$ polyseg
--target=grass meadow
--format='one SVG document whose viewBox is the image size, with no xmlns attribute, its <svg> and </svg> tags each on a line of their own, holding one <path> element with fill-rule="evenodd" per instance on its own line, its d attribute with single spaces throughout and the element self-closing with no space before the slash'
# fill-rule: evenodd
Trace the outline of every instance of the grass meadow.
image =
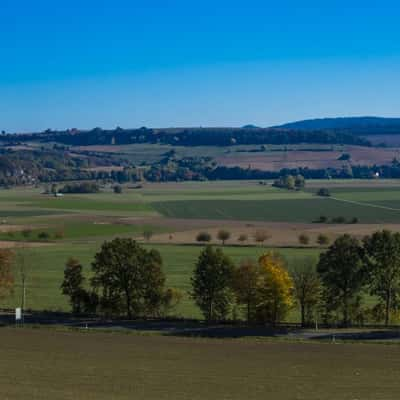
<svg viewBox="0 0 400 400">
<path fill-rule="evenodd" d="M 64 266 L 67 259 L 72 256 L 80 260 L 84 268 L 86 277 L 90 279 L 90 264 L 96 252 L 100 249 L 101 241 L 90 243 L 65 243 L 48 246 L 31 248 L 24 250 L 29 261 L 29 276 L 27 284 L 27 308 L 35 310 L 68 311 L 69 305 L 66 298 L 61 294 L 60 287 L 63 277 Z M 168 285 L 182 290 L 184 294 L 183 300 L 176 312 L 179 316 L 189 318 L 200 318 L 199 312 L 188 294 L 190 287 L 190 278 L 197 258 L 202 248 L 201 246 L 155 245 L 149 244 L 145 246 L 157 249 L 162 256 Z M 224 251 L 237 263 L 246 258 L 257 258 L 267 249 L 259 247 L 225 247 Z M 287 261 L 289 268 L 293 265 L 296 259 L 310 256 L 317 257 L 319 250 L 315 249 L 278 249 Z M 4 306 L 13 308 L 20 305 L 21 289 L 17 279 L 14 295 L 3 302 Z"/>
</svg>

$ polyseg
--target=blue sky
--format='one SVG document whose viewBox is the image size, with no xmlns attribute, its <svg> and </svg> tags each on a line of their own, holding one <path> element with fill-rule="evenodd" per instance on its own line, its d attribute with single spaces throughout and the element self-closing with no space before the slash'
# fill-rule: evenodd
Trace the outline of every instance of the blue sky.
<svg viewBox="0 0 400 400">
<path fill-rule="evenodd" d="M 203 1 L 53 0 L 0 0 L 0 128 L 11 132 L 76 127 L 81 128 L 102 127 L 235 126 L 251 123 L 266 126 L 288 121 L 313 117 L 363 115 L 400 116 L 400 26 L 400 6 L 394 1 L 270 1 Z"/>
</svg>

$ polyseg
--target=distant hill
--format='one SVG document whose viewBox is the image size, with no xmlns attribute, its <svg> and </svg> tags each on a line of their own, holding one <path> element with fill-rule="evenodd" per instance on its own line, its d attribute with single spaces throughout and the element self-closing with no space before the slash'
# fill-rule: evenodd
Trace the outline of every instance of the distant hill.
<svg viewBox="0 0 400 400">
<path fill-rule="evenodd" d="M 372 117 L 366 116 L 368 117 L 352 117 L 330 118 L 312 119 L 293 122 L 284 124 L 275 128 L 293 129 L 297 130 L 310 131 L 320 130 L 341 131 L 358 135 L 368 135 L 391 134 L 400 134 L 400 118 L 394 118 Z"/>
<path fill-rule="evenodd" d="M 252 124 L 248 124 L 241 127 L 244 129 L 260 129 L 260 127 Z"/>
<path fill-rule="evenodd" d="M 313 143 L 322 144 L 342 144 L 366 146 L 371 146 L 369 141 L 347 132 L 337 132 L 325 130 L 314 130 L 310 131 L 290 129 L 259 128 L 255 127 L 247 128 L 184 128 L 162 129 L 151 129 L 143 127 L 139 129 L 125 129 L 119 128 L 108 130 L 97 128 L 87 131 L 76 130 L 72 131 L 53 131 L 49 130 L 40 133 L 22 134 L 10 134 L 0 135 L 0 142 L 16 144 L 30 142 L 50 142 L 81 146 L 92 145 L 122 145 L 140 143 L 154 143 L 183 146 L 218 146 L 274 144 L 278 145 L 287 144 Z"/>
</svg>

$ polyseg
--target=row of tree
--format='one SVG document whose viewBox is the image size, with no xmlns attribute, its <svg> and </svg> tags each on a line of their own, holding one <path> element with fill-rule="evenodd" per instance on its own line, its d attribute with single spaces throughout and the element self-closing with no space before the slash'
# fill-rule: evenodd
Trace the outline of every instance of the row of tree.
<svg viewBox="0 0 400 400">
<path fill-rule="evenodd" d="M 340 236 L 325 252 L 321 253 L 319 260 L 307 259 L 296 260 L 289 273 L 284 259 L 277 252 L 267 252 L 257 260 L 243 260 L 238 267 L 220 248 L 205 247 L 198 258 L 191 280 L 191 289 L 189 293 L 207 321 L 223 320 L 237 317 L 243 311 L 248 322 L 275 324 L 285 320 L 289 311 L 297 304 L 301 314 L 302 326 L 320 320 L 328 324 L 340 323 L 344 326 L 354 323 L 362 323 L 366 320 L 384 321 L 387 326 L 395 316 L 400 305 L 400 234 L 384 230 L 365 237 L 361 242 L 349 235 Z M 85 289 L 81 265 L 75 260 L 69 260 L 65 270 L 65 277 L 62 286 L 63 293 L 69 296 L 74 312 L 89 311 L 99 311 L 115 315 L 125 315 L 129 317 L 146 316 L 159 316 L 176 306 L 183 296 L 177 289 L 166 289 L 161 256 L 157 251 L 145 249 L 131 239 L 116 239 L 104 244 L 92 263 L 92 275 L 89 292 Z M 373 308 L 365 309 L 361 300 L 368 295 L 377 300 Z"/>
<path fill-rule="evenodd" d="M 289 271 L 283 258 L 277 252 L 266 252 L 257 261 L 248 259 L 236 266 L 221 248 L 205 247 L 197 259 L 191 280 L 190 296 L 201 311 L 206 320 L 210 321 L 240 318 L 241 312 L 249 323 L 266 323 L 275 324 L 286 319 L 289 312 L 296 304 L 300 311 L 302 325 L 308 325 L 318 320 L 330 325 L 339 323 L 345 326 L 355 323 L 384 321 L 385 325 L 398 321 L 400 305 L 400 234 L 383 230 L 366 237 L 361 241 L 349 235 L 341 236 L 316 260 L 310 258 L 294 260 Z M 76 259 L 69 259 L 65 267 L 62 293 L 68 296 L 74 313 L 99 313 L 112 316 L 143 317 L 158 317 L 170 314 L 182 299 L 183 293 L 176 289 L 167 287 L 161 255 L 155 250 L 148 250 L 131 239 L 119 238 L 104 243 L 91 264 L 91 278 L 86 280 L 82 265 Z M 22 262 L 15 259 L 15 254 L 9 250 L 1 249 L 0 254 L 0 298 L 12 293 L 14 282 L 14 264 L 18 264 L 22 287 L 26 284 L 26 259 Z M 366 308 L 362 301 L 367 297 L 372 305 Z"/>
<path fill-rule="evenodd" d="M 294 263 L 291 274 L 286 270 L 284 260 L 277 253 L 266 253 L 256 262 L 248 260 L 236 268 L 228 257 L 220 249 L 214 250 L 208 246 L 200 256 L 192 280 L 194 299 L 202 311 L 205 318 L 209 320 L 226 318 L 230 304 L 246 305 L 247 321 L 276 323 L 284 320 L 292 305 L 297 303 L 300 309 L 302 326 L 321 318 L 326 324 L 335 324 L 340 321 L 344 327 L 354 322 L 361 323 L 370 318 L 376 321 L 384 320 L 385 325 L 389 325 L 400 306 L 400 234 L 384 230 L 365 237 L 362 242 L 349 235 L 340 236 L 320 257 L 316 266 L 312 259 L 298 260 Z M 363 308 L 362 300 L 368 294 L 377 300 L 376 304 L 370 309 Z"/>
<path fill-rule="evenodd" d="M 271 239 L 272 235 L 268 231 L 264 229 L 258 229 L 252 233 L 252 237 L 255 242 L 262 244 L 270 239 Z M 221 241 L 221 245 L 225 245 L 226 241 L 231 239 L 232 235 L 230 231 L 225 229 L 219 229 L 216 234 L 216 238 Z M 212 241 L 213 237 L 210 232 L 204 231 L 200 231 L 196 236 L 196 241 L 202 243 L 207 243 Z M 322 246 L 329 244 L 330 239 L 326 234 L 320 233 L 316 238 L 316 243 Z M 299 244 L 304 245 L 308 245 L 312 242 L 310 236 L 305 233 L 301 233 L 298 237 Z M 244 243 L 249 240 L 249 235 L 245 233 L 242 233 L 238 235 L 237 239 L 240 243 Z"/>
</svg>

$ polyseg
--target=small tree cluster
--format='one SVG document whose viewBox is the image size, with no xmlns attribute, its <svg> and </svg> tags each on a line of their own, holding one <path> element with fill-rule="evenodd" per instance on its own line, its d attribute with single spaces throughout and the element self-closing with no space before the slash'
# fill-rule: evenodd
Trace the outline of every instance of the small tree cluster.
<svg viewBox="0 0 400 400">
<path fill-rule="evenodd" d="M 98 310 L 108 315 L 124 315 L 130 318 L 139 317 L 160 316 L 172 310 L 181 301 L 181 296 L 178 290 L 170 288 L 165 288 L 165 276 L 162 269 L 162 260 L 160 254 L 154 250 L 147 250 L 131 239 L 117 238 L 109 242 L 104 242 L 100 250 L 95 256 L 92 266 L 92 278 L 89 282 L 90 286 L 90 291 L 85 290 L 84 286 L 85 280 L 82 273 L 83 269 L 78 260 L 68 259 L 64 273 L 64 280 L 61 286 L 63 294 L 69 297 L 73 312 L 77 313 Z"/>
<path fill-rule="evenodd" d="M 299 190 L 305 187 L 305 180 L 303 176 L 301 175 L 295 175 L 297 176 L 289 175 L 286 175 L 282 176 L 278 179 L 274 181 L 273 186 L 290 190 Z"/>
<path fill-rule="evenodd" d="M 342 322 L 346 327 L 361 314 L 361 296 L 363 291 L 368 290 L 372 296 L 377 296 L 380 302 L 374 307 L 375 311 L 379 309 L 386 325 L 390 324 L 392 315 L 398 311 L 400 295 L 400 234 L 384 230 L 365 237 L 361 243 L 355 238 L 349 235 L 339 236 L 326 252 L 321 254 L 317 269 L 323 285 L 323 295 L 327 319 L 332 318 L 332 314 L 342 316 Z"/>
<path fill-rule="evenodd" d="M 284 265 L 283 259 L 275 253 L 267 253 L 260 257 L 257 264 L 249 259 L 236 268 L 230 259 L 219 249 L 215 250 L 208 245 L 200 255 L 192 277 L 192 296 L 207 321 L 220 320 L 226 318 L 234 303 L 235 298 L 237 304 L 245 307 L 247 322 L 266 322 L 274 324 L 284 319 L 287 313 L 293 304 L 292 290 L 293 286 L 292 281 Z"/>
</svg>

